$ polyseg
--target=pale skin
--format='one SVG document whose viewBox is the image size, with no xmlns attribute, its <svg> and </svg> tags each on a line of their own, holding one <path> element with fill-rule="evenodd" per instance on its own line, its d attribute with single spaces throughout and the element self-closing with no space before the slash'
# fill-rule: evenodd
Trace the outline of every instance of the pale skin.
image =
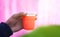
<svg viewBox="0 0 60 37">
<path fill-rule="evenodd" d="M 16 32 L 22 29 L 23 29 L 22 21 L 22 17 L 26 15 L 26 13 L 21 12 L 16 14 L 15 14 L 10 17 L 6 22 L 13 32 Z"/>
</svg>

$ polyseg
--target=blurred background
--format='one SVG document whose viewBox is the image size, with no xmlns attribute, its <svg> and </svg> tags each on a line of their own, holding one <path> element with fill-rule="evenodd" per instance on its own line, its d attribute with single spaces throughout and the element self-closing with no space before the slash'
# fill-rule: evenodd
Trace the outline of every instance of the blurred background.
<svg viewBox="0 0 60 37">
<path fill-rule="evenodd" d="M 4 22 L 10 17 L 14 14 L 16 13 L 23 12 L 32 12 L 37 14 L 37 19 L 35 23 L 35 27 L 41 26 L 41 25 L 54 24 L 60 24 L 60 0 L 0 0 L 0 22 Z M 20 31 L 19 31 L 13 34 L 11 37 L 17 37 L 26 33 L 28 32 L 26 30 L 22 30 Z"/>
</svg>

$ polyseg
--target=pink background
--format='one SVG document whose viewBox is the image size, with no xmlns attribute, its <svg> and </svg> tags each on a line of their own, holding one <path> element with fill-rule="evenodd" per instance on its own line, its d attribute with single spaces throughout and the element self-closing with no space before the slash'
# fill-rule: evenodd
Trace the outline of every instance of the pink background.
<svg viewBox="0 0 60 37">
<path fill-rule="evenodd" d="M 12 15 L 19 12 L 30 12 L 37 13 L 37 19 L 35 25 L 35 27 L 37 27 L 41 25 L 42 23 L 43 25 L 50 24 L 60 24 L 60 0 L 0 0 L 0 22 L 4 21 L 2 22 L 4 22 Z M 13 34 L 11 37 L 17 37 L 26 33 L 28 31 L 24 30 L 20 30 L 22 31 L 19 31 Z"/>
</svg>

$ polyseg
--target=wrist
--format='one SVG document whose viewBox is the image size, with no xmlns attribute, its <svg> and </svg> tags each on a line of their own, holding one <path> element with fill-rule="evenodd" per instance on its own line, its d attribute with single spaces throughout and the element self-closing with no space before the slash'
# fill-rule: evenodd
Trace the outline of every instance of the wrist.
<svg viewBox="0 0 60 37">
<path fill-rule="evenodd" d="M 23 27 L 22 25 L 18 26 L 20 25 L 13 25 L 9 22 L 6 22 L 7 25 L 8 23 L 8 25 L 13 32 L 13 33 L 18 31 L 24 28 Z"/>
</svg>

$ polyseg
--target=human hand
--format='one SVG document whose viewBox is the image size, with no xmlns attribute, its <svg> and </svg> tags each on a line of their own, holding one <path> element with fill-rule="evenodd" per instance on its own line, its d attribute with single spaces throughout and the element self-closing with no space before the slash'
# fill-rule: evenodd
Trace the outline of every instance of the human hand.
<svg viewBox="0 0 60 37">
<path fill-rule="evenodd" d="M 22 22 L 22 17 L 26 15 L 25 13 L 21 12 L 20 13 L 12 15 L 6 22 L 13 32 L 16 32 L 22 29 L 23 29 Z"/>
</svg>

